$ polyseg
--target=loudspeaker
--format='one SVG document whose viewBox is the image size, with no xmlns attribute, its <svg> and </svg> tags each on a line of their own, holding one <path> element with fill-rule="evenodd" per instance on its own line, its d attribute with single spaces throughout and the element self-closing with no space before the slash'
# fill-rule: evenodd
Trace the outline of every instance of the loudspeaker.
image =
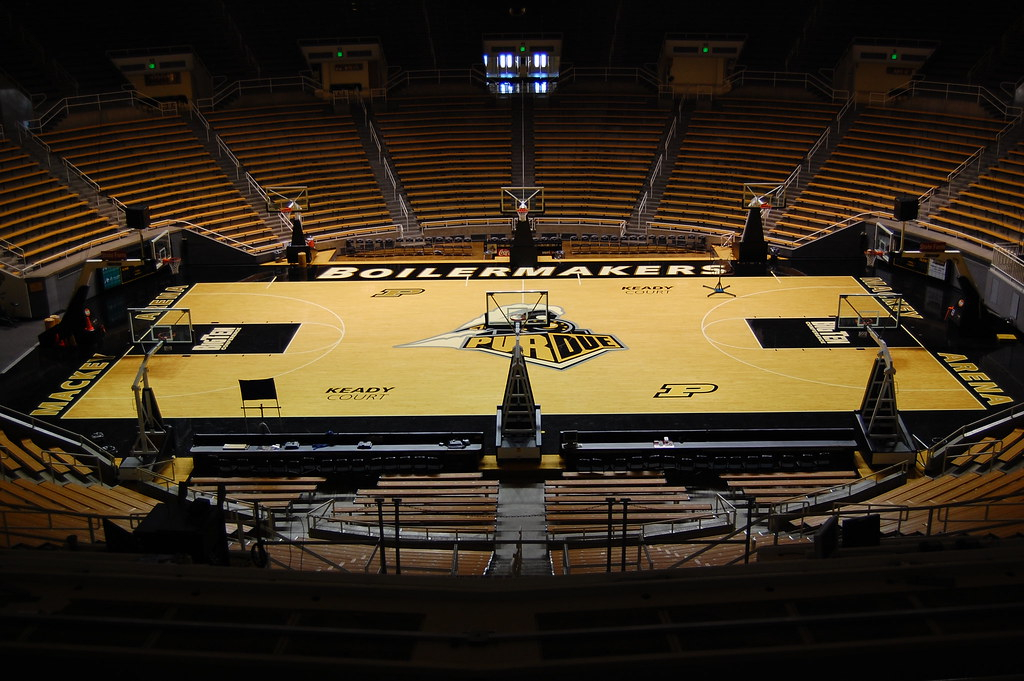
<svg viewBox="0 0 1024 681">
<path fill-rule="evenodd" d="M 876 514 L 859 517 L 851 517 L 844 520 L 842 524 L 842 547 L 854 547 L 877 546 L 880 542 L 880 516 Z"/>
<path fill-rule="evenodd" d="M 191 501 L 179 500 L 157 504 L 134 530 L 133 537 L 142 553 L 159 554 L 182 554 L 190 556 L 194 564 L 227 565 L 229 559 L 223 507 L 213 505 L 205 497 Z"/>
<path fill-rule="evenodd" d="M 814 554 L 816 558 L 827 558 L 833 555 L 838 548 L 839 542 L 839 537 L 838 522 L 835 516 L 830 516 L 818 529 L 813 536 L 813 540 Z"/>
<path fill-rule="evenodd" d="M 147 229 L 150 225 L 150 215 L 148 206 L 125 206 L 125 212 L 127 227 L 131 229 Z"/>
<path fill-rule="evenodd" d="M 894 206 L 893 213 L 895 220 L 900 222 L 917 219 L 918 214 L 918 202 L 916 198 L 910 197 L 896 197 L 894 201 Z"/>
</svg>

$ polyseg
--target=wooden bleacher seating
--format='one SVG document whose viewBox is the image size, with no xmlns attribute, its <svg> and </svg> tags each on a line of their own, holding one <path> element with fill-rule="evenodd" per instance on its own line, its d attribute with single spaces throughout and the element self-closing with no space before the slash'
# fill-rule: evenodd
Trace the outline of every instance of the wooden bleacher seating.
<svg viewBox="0 0 1024 681">
<path fill-rule="evenodd" d="M 1008 468 L 1015 465 L 1024 455 L 1024 428 L 1016 428 L 1002 438 L 987 436 L 972 444 L 960 453 L 950 456 L 946 463 L 947 470 L 964 472 L 970 468 L 981 469 L 995 467 Z"/>
<path fill-rule="evenodd" d="M 279 510 L 286 509 L 294 503 L 311 496 L 326 479 L 318 476 L 248 477 L 197 477 L 189 478 L 188 483 L 190 489 L 216 496 L 223 490 L 225 500 L 246 504 L 257 504 L 264 508 Z"/>
<path fill-rule="evenodd" d="M 588 95 L 560 93 L 551 96 L 549 103 L 534 110 L 534 146 L 536 183 L 545 187 L 545 215 L 553 216 L 627 219 L 641 195 L 642 186 L 659 154 L 659 143 L 670 119 L 671 111 L 659 107 L 646 98 L 627 95 Z"/>
<path fill-rule="evenodd" d="M 267 551 L 272 559 L 269 565 L 271 569 L 286 566 L 286 569 L 313 571 L 340 571 L 377 574 L 380 570 L 380 561 L 376 546 L 372 544 L 346 543 L 314 543 L 305 545 L 305 550 L 287 545 L 268 544 Z M 413 574 L 421 576 L 480 576 L 485 575 L 493 557 L 493 552 L 487 551 L 459 549 L 456 557 L 454 549 L 432 549 L 400 547 L 399 554 L 402 574 Z M 384 556 L 389 575 L 396 572 L 396 556 L 393 547 L 386 547 Z"/>
<path fill-rule="evenodd" d="M 626 509 L 627 527 L 634 531 L 641 525 L 650 523 L 673 522 L 708 517 L 712 507 L 706 503 L 692 501 L 684 486 L 667 485 L 664 476 L 642 475 L 608 476 L 596 474 L 568 477 L 546 481 L 544 486 L 545 512 L 548 532 L 554 534 L 566 534 L 607 531 L 608 498 L 629 499 Z M 613 504 L 613 517 L 617 528 L 622 529 L 622 503 Z"/>
<path fill-rule="evenodd" d="M 389 111 L 376 113 L 375 118 L 395 171 L 413 210 L 421 223 L 498 216 L 500 186 L 512 185 L 512 146 L 510 113 L 488 96 L 462 95 L 449 97 L 396 98 L 389 101 Z"/>
<path fill-rule="evenodd" d="M 495 531 L 498 483 L 475 473 L 442 473 L 427 475 L 382 475 L 375 486 L 358 489 L 351 500 L 335 502 L 329 521 L 336 531 L 344 531 L 347 523 L 375 529 L 378 525 L 377 498 L 383 499 L 386 539 L 394 528 L 395 499 L 399 499 L 399 520 L 403 536 L 447 538 L 458 535 L 488 534 Z M 486 572 L 492 558 L 492 551 L 455 549 L 450 545 L 436 549 L 419 545 L 415 547 L 400 547 L 402 573 L 480 575 Z M 303 569 L 323 570 L 336 569 L 331 563 L 350 571 L 378 572 L 379 557 L 373 544 L 346 542 L 342 544 L 318 545 L 310 549 L 327 560 L 308 557 L 302 561 Z M 277 546 L 272 552 L 293 566 L 297 560 L 295 550 Z M 393 573 L 395 568 L 394 548 L 389 545 L 385 550 L 385 560 Z"/>
<path fill-rule="evenodd" d="M 929 224 L 945 227 L 981 244 L 998 243 L 1019 243 L 1024 240 L 1024 230 L 1020 218 L 1024 208 L 1024 142 L 1020 142 L 977 178 L 969 187 L 952 198 L 951 202 L 927 217 Z"/>
<path fill-rule="evenodd" d="M 72 122 L 39 135 L 57 157 L 65 158 L 101 187 L 102 191 L 125 205 L 148 205 L 152 224 L 168 220 L 200 225 L 214 234 L 230 238 L 247 246 L 254 252 L 278 249 L 280 241 L 219 167 L 185 123 L 177 117 L 150 118 L 145 117 L 132 120 L 76 126 Z"/>
<path fill-rule="evenodd" d="M 745 560 L 757 560 L 757 548 L 763 545 L 784 544 L 802 544 L 809 548 L 813 545 L 810 537 L 789 535 L 784 533 L 765 535 L 756 532 L 752 538 L 750 555 L 746 555 L 746 546 L 741 537 L 719 534 L 709 535 L 693 542 L 646 543 L 641 549 L 634 545 L 625 547 L 625 571 L 641 571 L 695 568 L 738 564 Z M 608 546 L 597 546 L 565 549 L 564 545 L 552 548 L 550 552 L 552 570 L 554 575 L 604 573 L 609 571 Z M 614 573 L 623 571 L 621 544 L 615 545 L 614 537 L 609 570 Z M 566 569 L 566 559 L 568 559 L 568 573 Z"/>
<path fill-rule="evenodd" d="M 729 489 L 744 497 L 753 499 L 756 505 L 763 506 L 787 500 L 806 496 L 851 484 L 860 478 L 856 473 L 840 471 L 808 471 L 802 472 L 751 473 L 728 473 L 721 476 Z"/>
<path fill-rule="evenodd" d="M 319 239 L 333 238 L 359 228 L 389 228 L 391 221 L 381 189 L 377 183 L 354 124 L 350 119 L 333 113 L 321 100 L 247 107 L 229 107 L 206 115 L 214 130 L 262 187 L 307 187 L 310 210 L 303 215 L 303 230 L 307 238 Z"/>
<path fill-rule="evenodd" d="M 333 520 L 339 523 L 352 523 L 375 526 L 378 521 L 376 499 L 382 498 L 388 525 L 393 524 L 395 499 L 400 499 L 398 510 L 401 526 L 406 529 L 416 529 L 431 533 L 436 532 L 489 533 L 494 531 L 496 523 L 498 482 L 476 475 L 471 476 L 441 474 L 422 476 L 382 476 L 376 486 L 358 489 L 350 504 L 335 503 Z"/>
<path fill-rule="evenodd" d="M 1010 471 L 996 470 L 916 478 L 902 486 L 858 503 L 842 505 L 839 510 L 845 513 L 879 514 L 881 520 L 882 535 L 916 535 L 946 532 L 969 532 L 973 534 L 1006 537 L 1018 535 L 1024 530 L 1024 469 L 1018 468 Z M 821 525 L 829 516 L 818 515 L 801 518 L 802 527 L 812 529 Z M 934 510 L 945 505 L 952 505 L 950 509 Z M 996 502 L 997 498 L 1007 498 L 1003 503 Z"/>
<path fill-rule="evenodd" d="M 64 255 L 117 238 L 118 226 L 100 215 L 95 208 L 69 189 L 25 152 L 10 141 L 5 140 L 0 143 L 0 239 L 20 250 L 27 265 L 42 265 Z"/>
<path fill-rule="evenodd" d="M 15 436 L 0 430 L 0 457 L 5 472 L 9 477 L 29 479 L 39 481 L 84 482 L 93 481 L 91 468 L 76 461 L 73 455 L 60 448 L 44 447 L 29 437 Z"/>
<path fill-rule="evenodd" d="M 810 100 L 804 101 L 768 100 L 726 97 L 717 100 L 714 106 L 695 110 L 678 141 L 678 159 L 669 177 L 654 221 L 730 230 L 737 234 L 743 227 L 746 217 L 742 184 L 753 182 L 780 184 L 800 165 L 808 152 L 830 125 L 838 109 L 834 104 Z"/>
<path fill-rule="evenodd" d="M 28 546 L 39 546 L 51 544 L 64 544 L 69 536 L 74 535 L 79 542 L 105 541 L 102 520 L 106 519 L 129 531 L 154 508 L 157 501 L 133 490 L 120 486 L 110 487 L 98 484 L 70 483 L 58 483 L 53 481 L 22 479 L 0 481 L 0 511 L 5 516 L 6 532 L 0 538 L 5 547 L 21 545 Z"/>
<path fill-rule="evenodd" d="M 993 141 L 1002 124 L 993 118 L 952 114 L 908 108 L 868 108 L 859 115 L 802 193 L 788 205 L 769 234 L 777 239 L 795 241 L 859 214 L 873 211 L 890 212 L 894 196 L 919 196 L 932 189 L 944 185 L 950 173 L 979 149 Z"/>
</svg>

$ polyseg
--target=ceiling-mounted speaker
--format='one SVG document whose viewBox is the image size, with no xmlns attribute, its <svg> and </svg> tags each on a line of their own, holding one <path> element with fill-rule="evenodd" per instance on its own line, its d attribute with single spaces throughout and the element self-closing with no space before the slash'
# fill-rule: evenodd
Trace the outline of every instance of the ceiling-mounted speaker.
<svg viewBox="0 0 1024 681">
<path fill-rule="evenodd" d="M 128 228 L 141 230 L 146 229 L 150 226 L 150 214 L 148 206 L 135 205 L 137 206 L 125 206 L 126 223 Z"/>
<path fill-rule="evenodd" d="M 918 200 L 913 197 L 895 197 L 894 204 L 893 214 L 896 221 L 902 222 L 916 219 L 918 215 Z"/>
</svg>

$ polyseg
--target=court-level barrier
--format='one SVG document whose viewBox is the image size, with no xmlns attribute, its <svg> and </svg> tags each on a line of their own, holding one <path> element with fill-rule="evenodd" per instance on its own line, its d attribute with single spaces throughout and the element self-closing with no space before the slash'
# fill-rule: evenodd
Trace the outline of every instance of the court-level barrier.
<svg viewBox="0 0 1024 681">
<path fill-rule="evenodd" d="M 198 475 L 317 475 L 434 473 L 477 469 L 483 454 L 483 432 L 456 433 L 440 432 L 389 433 L 195 434 L 190 452 Z"/>
</svg>

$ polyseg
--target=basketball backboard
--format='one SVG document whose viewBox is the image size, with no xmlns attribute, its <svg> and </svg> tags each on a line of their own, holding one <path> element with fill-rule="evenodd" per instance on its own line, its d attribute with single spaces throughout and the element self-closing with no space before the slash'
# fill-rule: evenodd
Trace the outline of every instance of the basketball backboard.
<svg viewBox="0 0 1024 681">
<path fill-rule="evenodd" d="M 771 183 L 743 183 L 743 207 L 767 206 L 773 208 L 781 208 L 786 206 L 786 185 Z"/>
<path fill-rule="evenodd" d="M 308 193 L 308 187 L 304 186 L 279 186 L 275 187 L 267 187 L 266 192 L 273 205 L 267 209 L 287 213 L 299 213 L 307 210 L 309 206 Z"/>
<path fill-rule="evenodd" d="M 168 344 L 193 344 L 193 329 L 190 308 L 128 308 L 132 343 L 144 346 L 161 342 Z"/>
<path fill-rule="evenodd" d="M 517 291 L 486 291 L 485 325 L 489 328 L 515 328 L 517 321 L 523 328 L 548 326 L 550 319 L 550 312 L 548 302 L 548 290 L 521 290 Z"/>
<path fill-rule="evenodd" d="M 539 214 L 544 212 L 544 187 L 509 187 L 501 187 L 500 200 L 500 212 L 504 214 L 518 214 L 524 207 L 529 214 Z M 526 219 L 521 215 L 519 219 Z"/>
<path fill-rule="evenodd" d="M 889 293 L 871 294 L 864 294 L 840 294 L 836 318 L 836 329 L 854 329 L 863 330 L 866 325 L 876 329 L 900 328 L 900 310 L 902 306 L 902 294 Z"/>
</svg>

